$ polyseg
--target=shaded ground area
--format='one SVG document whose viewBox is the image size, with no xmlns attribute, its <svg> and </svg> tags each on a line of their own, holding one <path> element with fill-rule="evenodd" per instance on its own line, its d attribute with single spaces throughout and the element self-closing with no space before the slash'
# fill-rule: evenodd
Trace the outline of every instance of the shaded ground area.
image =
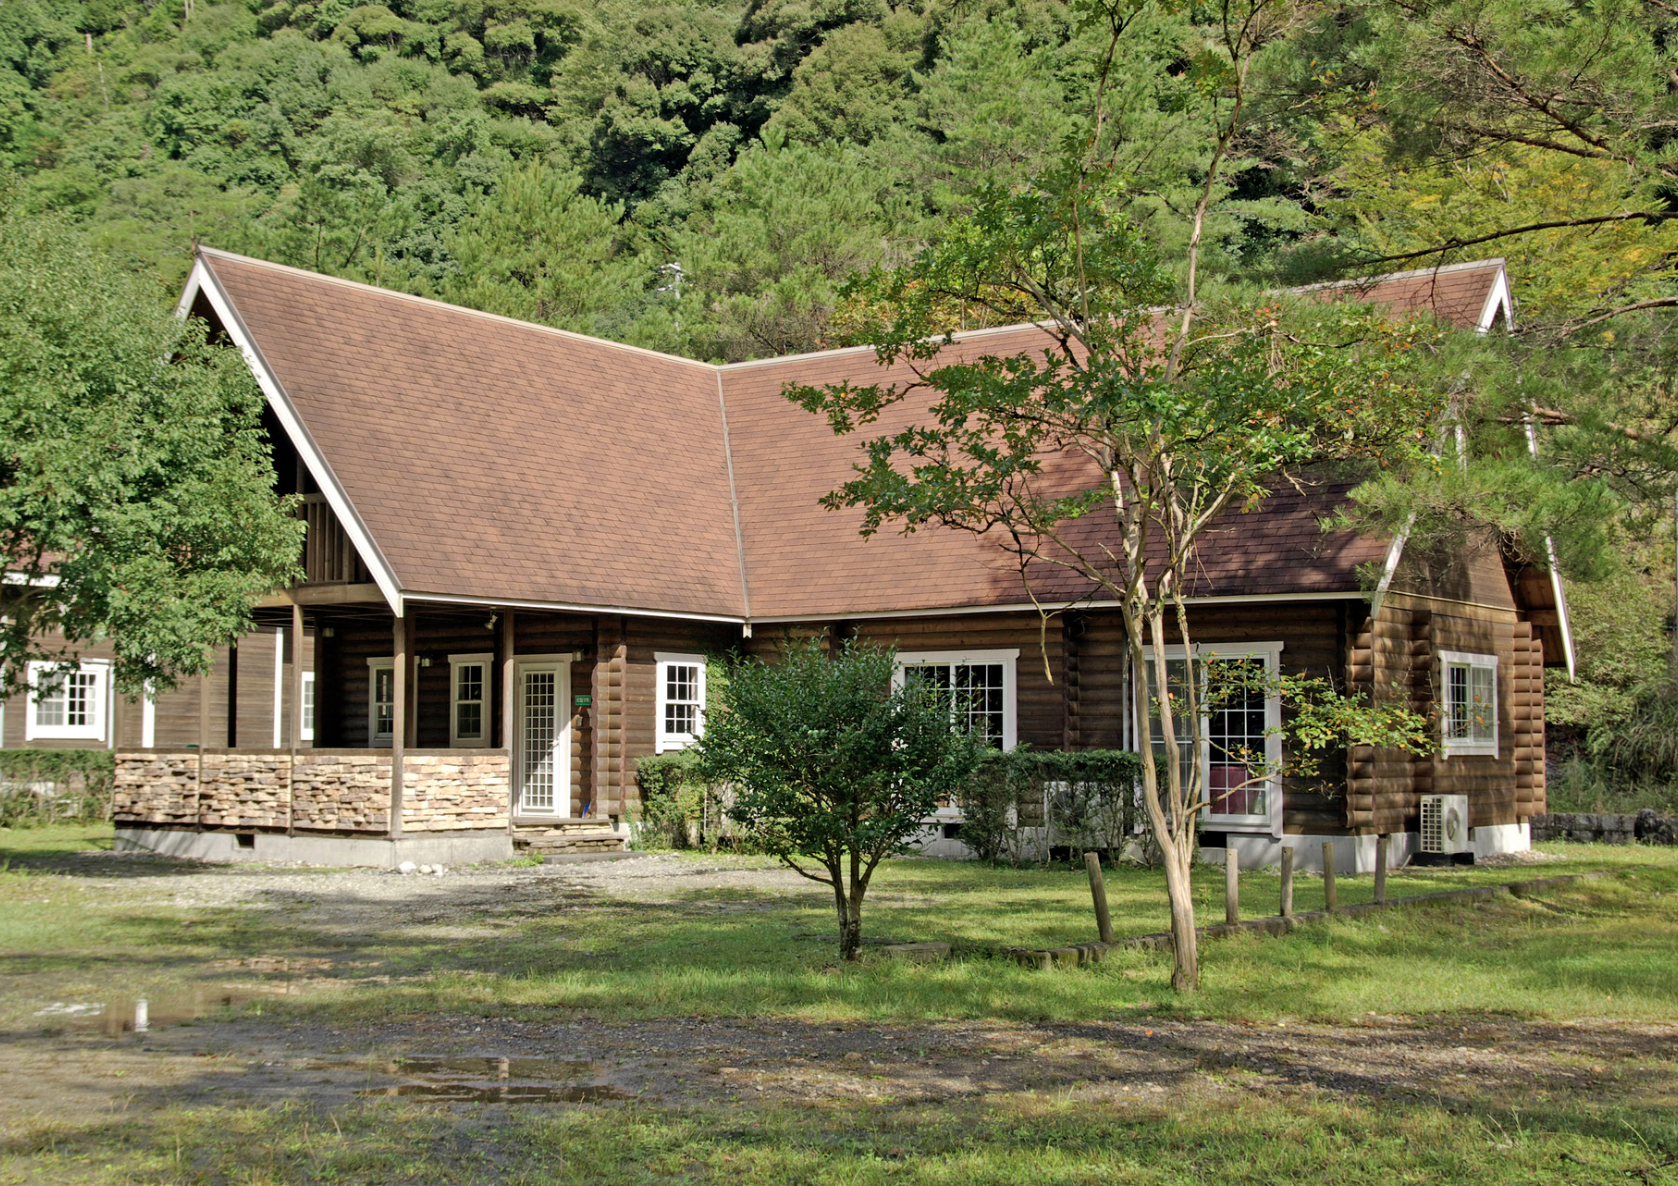
<svg viewBox="0 0 1678 1186">
<path fill-rule="evenodd" d="M 838 965 L 821 889 L 752 859 L 663 856 L 594 865 L 457 869 L 438 877 L 279 868 L 220 869 L 86 852 L 87 834 L 0 836 L 10 866 L 0 873 L 0 1182 L 87 1182 L 1234 1181 L 1678 1182 L 1678 864 L 1632 867 L 1636 853 L 1558 847 L 1542 873 L 1621 863 L 1621 874 L 1532 900 L 1430 906 L 1206 948 L 1207 991 L 1186 1001 L 1168 994 L 1164 960 L 1138 952 L 1095 967 L 1044 973 L 981 959 L 929 967 L 876 958 L 856 968 Z M 868 919 L 877 937 L 999 940 L 1026 926 L 1052 937 L 1089 928 L 1081 874 L 898 862 L 884 873 Z M 1152 874 L 1113 874 L 1117 914 L 1136 930 L 1157 927 Z"/>
</svg>

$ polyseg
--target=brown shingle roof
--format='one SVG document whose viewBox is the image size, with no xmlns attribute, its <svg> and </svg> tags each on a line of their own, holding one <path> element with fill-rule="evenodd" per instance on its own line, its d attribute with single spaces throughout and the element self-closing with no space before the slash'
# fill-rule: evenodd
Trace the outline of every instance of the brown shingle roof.
<svg viewBox="0 0 1678 1186">
<path fill-rule="evenodd" d="M 407 591 L 741 617 L 745 614 L 715 368 L 251 260 L 204 251 L 205 260 Z"/>
<path fill-rule="evenodd" d="M 1022 603 L 1027 597 L 1011 560 L 994 542 L 943 529 L 860 537 L 860 511 L 825 511 L 818 501 L 848 476 L 859 445 L 783 398 L 786 383 L 890 382 L 907 376 L 878 368 L 872 350 L 853 349 L 715 367 L 207 250 L 201 254 L 275 378 L 295 406 L 406 592 L 758 619 L 820 617 Z M 1349 533 L 1324 533 L 1318 523 L 1345 494 L 1343 482 L 1301 493 L 1286 487 L 1252 514 L 1231 513 L 1215 524 L 1201 549 L 1192 594 L 1231 597 L 1356 591 L 1358 565 L 1382 559 L 1386 544 Z M 1501 277 L 1501 260 L 1341 287 L 1401 309 L 1428 308 L 1459 324 L 1477 325 Z M 1043 348 L 1048 335 L 1029 325 L 960 335 L 954 352 L 1004 354 Z M 1072 601 L 1090 591 L 1066 576 L 1043 574 L 1039 596 Z M 1077 531 L 1098 535 L 1108 522 L 1093 514 Z"/>
</svg>

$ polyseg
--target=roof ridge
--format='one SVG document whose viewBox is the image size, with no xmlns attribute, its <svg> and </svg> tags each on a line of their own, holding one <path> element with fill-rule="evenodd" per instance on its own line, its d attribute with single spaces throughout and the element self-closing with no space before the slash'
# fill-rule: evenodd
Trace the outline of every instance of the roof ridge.
<svg viewBox="0 0 1678 1186">
<path fill-rule="evenodd" d="M 200 245 L 195 248 L 195 255 L 210 260 L 223 259 L 361 291 L 372 294 L 468 315 L 584 343 L 589 343 L 716 372 L 720 369 L 718 365 L 677 355 L 480 310 L 365 283 Z"/>
<path fill-rule="evenodd" d="M 1353 287 L 1371 287 L 1391 281 L 1400 281 L 1477 270 L 1495 269 L 1502 270 L 1507 266 L 1507 257 L 1493 257 L 1483 259 L 1395 272 L 1375 273 L 1360 277 L 1295 286 L 1280 290 L 1289 293 L 1301 293 L 1334 288 Z"/>
</svg>

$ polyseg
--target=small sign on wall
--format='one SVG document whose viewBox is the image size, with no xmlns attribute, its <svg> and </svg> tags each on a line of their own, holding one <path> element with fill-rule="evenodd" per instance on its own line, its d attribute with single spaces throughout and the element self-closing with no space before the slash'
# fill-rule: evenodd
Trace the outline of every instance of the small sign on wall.
<svg viewBox="0 0 1678 1186">
<path fill-rule="evenodd" d="M 574 707 L 588 707 L 592 705 L 592 696 L 589 694 L 575 694 L 573 697 L 573 703 Z"/>
</svg>

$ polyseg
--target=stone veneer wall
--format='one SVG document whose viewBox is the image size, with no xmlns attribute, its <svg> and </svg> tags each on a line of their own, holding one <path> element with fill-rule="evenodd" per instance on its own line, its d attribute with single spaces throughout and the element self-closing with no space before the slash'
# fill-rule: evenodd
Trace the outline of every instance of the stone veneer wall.
<svg viewBox="0 0 1678 1186">
<path fill-rule="evenodd" d="M 118 824 L 149 824 L 167 826 L 194 826 L 197 821 L 199 754 L 195 751 L 154 751 L 122 752 L 116 753 L 113 786 L 113 815 Z"/>
<path fill-rule="evenodd" d="M 385 833 L 389 830 L 391 758 L 388 750 L 299 751 L 291 777 L 295 829 Z"/>
<path fill-rule="evenodd" d="M 404 832 L 507 828 L 510 822 L 510 758 L 504 751 L 449 751 L 405 753 L 403 819 Z"/>
<path fill-rule="evenodd" d="M 219 830 L 292 829 L 319 832 L 388 834 L 389 824 L 391 753 L 377 750 L 301 750 L 294 761 L 289 751 L 158 751 L 121 751 L 116 755 L 113 812 L 117 825 L 155 825 Z M 405 831 L 450 831 L 506 828 L 509 823 L 510 760 L 504 751 L 454 751 L 405 753 L 403 826 Z"/>
</svg>

